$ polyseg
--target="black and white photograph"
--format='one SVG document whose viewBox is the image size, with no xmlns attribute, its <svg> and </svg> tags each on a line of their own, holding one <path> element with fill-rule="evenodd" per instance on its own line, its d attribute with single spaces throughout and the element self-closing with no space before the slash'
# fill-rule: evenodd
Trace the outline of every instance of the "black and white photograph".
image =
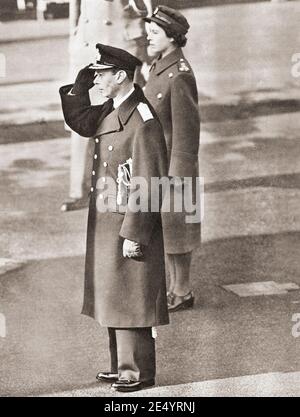
<svg viewBox="0 0 300 417">
<path fill-rule="evenodd" d="M 300 397 L 300 0 L 0 0 L 0 397 L 91 397 L 101 399 L 102 412 L 138 415 L 169 412 L 200 415 L 199 397 Z"/>
</svg>

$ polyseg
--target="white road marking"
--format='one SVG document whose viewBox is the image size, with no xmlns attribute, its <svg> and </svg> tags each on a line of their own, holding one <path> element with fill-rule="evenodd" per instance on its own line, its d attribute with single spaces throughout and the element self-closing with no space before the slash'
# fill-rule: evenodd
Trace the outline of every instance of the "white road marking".
<svg viewBox="0 0 300 417">
<path fill-rule="evenodd" d="M 285 283 L 281 284 L 273 281 L 262 281 L 260 282 L 255 282 L 239 284 L 225 285 L 222 286 L 223 288 L 236 294 L 240 297 L 258 296 L 269 295 L 276 295 L 287 294 L 289 290 L 298 290 L 299 286 L 293 283 Z"/>
</svg>

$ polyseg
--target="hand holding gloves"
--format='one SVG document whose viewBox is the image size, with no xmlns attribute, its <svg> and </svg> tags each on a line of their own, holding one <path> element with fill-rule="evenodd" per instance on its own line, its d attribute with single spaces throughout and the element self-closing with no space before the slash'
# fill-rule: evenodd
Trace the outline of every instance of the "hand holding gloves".
<svg viewBox="0 0 300 417">
<path fill-rule="evenodd" d="M 123 255 L 124 257 L 133 258 L 138 258 L 143 256 L 143 254 L 141 250 L 141 246 L 138 243 L 125 239 L 123 245 Z"/>
</svg>

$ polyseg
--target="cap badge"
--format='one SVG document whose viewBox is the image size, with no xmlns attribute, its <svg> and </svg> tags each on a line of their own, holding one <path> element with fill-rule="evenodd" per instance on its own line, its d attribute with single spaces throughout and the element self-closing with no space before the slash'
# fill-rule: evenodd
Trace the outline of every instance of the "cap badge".
<svg viewBox="0 0 300 417">
<path fill-rule="evenodd" d="M 96 62 L 98 62 L 99 61 L 100 63 L 101 59 L 101 54 L 99 50 L 98 49 L 96 56 Z"/>
</svg>

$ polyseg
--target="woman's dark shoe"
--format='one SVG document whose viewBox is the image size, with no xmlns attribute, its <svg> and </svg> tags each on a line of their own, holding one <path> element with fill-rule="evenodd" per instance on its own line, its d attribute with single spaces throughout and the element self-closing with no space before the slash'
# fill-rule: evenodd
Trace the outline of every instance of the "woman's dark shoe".
<svg viewBox="0 0 300 417">
<path fill-rule="evenodd" d="M 168 311 L 171 312 L 176 312 L 176 311 L 188 309 L 193 307 L 195 298 L 192 290 L 190 292 L 183 296 L 179 296 L 174 293 L 170 293 L 167 297 L 168 301 Z"/>
</svg>

